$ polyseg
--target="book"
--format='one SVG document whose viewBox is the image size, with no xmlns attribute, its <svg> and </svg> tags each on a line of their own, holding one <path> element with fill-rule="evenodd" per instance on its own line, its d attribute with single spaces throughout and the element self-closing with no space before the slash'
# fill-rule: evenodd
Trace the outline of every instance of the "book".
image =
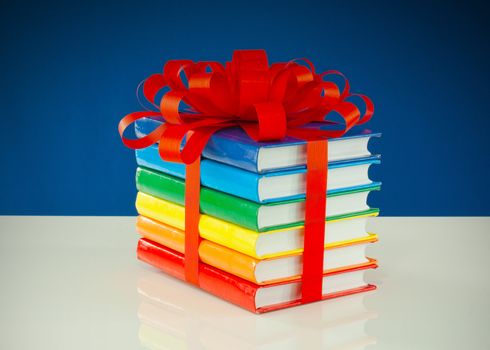
<svg viewBox="0 0 490 350">
<path fill-rule="evenodd" d="M 270 258 L 298 253 L 302 252 L 304 226 L 289 227 L 272 231 L 262 232 L 256 232 L 222 220 L 201 213 L 199 223 L 199 231 L 201 237 L 258 259 Z M 326 246 L 333 243 L 341 243 L 370 236 L 365 230 L 367 219 L 378 214 L 378 209 L 370 209 L 360 213 L 346 215 L 341 218 L 327 218 L 326 222 L 325 239 Z M 137 196 L 136 207 L 139 214 L 179 229 L 185 230 L 185 207 L 139 192 Z"/>
<path fill-rule="evenodd" d="M 265 286 L 260 286 L 203 263 L 199 267 L 198 284 L 200 288 L 222 299 L 255 313 L 262 313 L 301 304 L 301 281 L 282 282 Z M 374 262 L 368 266 L 360 267 L 324 274 L 323 280 L 322 299 L 328 299 L 362 292 L 375 289 L 374 285 L 367 284 L 364 280 L 365 271 L 377 267 L 376 263 Z M 179 279 L 184 279 L 184 255 L 147 239 L 141 238 L 138 242 L 137 254 L 139 259 Z"/>
<path fill-rule="evenodd" d="M 306 183 L 306 169 L 299 169 L 262 174 L 258 174 L 211 160 L 203 159 L 201 163 L 201 185 L 210 188 L 259 203 L 275 202 L 293 199 L 301 199 L 305 197 Z M 368 172 L 371 165 L 381 163 L 378 156 L 353 161 L 342 161 L 329 163 L 328 168 L 327 193 L 333 193 L 353 189 L 367 188 L 380 184 L 370 181 Z M 185 178 L 185 164 L 170 162 L 162 160 L 159 154 L 157 145 L 153 145 L 136 151 L 136 157 L 138 165 L 181 178 Z"/>
<path fill-rule="evenodd" d="M 306 141 L 288 137 L 281 141 L 271 142 L 254 142 L 241 128 L 235 127 L 221 130 L 215 133 L 209 141 L 203 152 L 204 157 L 253 172 L 260 173 L 291 168 L 304 167 L 306 163 Z M 368 144 L 371 138 L 381 136 L 381 133 L 374 133 L 362 127 L 352 128 L 344 137 L 329 139 L 328 161 L 347 160 L 368 157 L 371 153 L 368 148 Z M 143 137 L 162 124 L 162 119 L 144 118 L 135 122 L 135 129 L 137 137 Z M 316 127 L 312 123 L 309 127 Z"/>
<path fill-rule="evenodd" d="M 207 240 L 201 240 L 198 250 L 201 261 L 207 264 L 257 284 L 263 285 L 281 281 L 294 280 L 299 280 L 302 272 L 302 255 L 298 253 L 287 256 L 260 260 Z M 369 243 L 375 242 L 377 238 L 376 234 L 371 234 L 367 237 L 352 240 L 342 244 L 331 244 L 326 248 L 323 265 L 325 273 L 332 272 L 344 269 L 369 265 L 373 260 L 366 257 L 366 248 Z M 138 232 L 142 237 L 160 244 L 183 254 L 185 250 L 185 235 L 184 231 L 164 224 L 143 216 L 138 216 L 136 227 Z"/>
<path fill-rule="evenodd" d="M 200 198 L 200 209 L 202 213 L 215 217 L 258 232 L 270 231 L 275 229 L 300 225 L 304 223 L 305 207 L 304 199 L 298 199 L 280 202 L 261 204 L 205 187 L 201 187 Z M 185 183 L 182 179 L 146 168 L 139 167 L 136 172 L 136 188 L 140 191 L 151 195 L 184 206 Z M 362 212 L 369 209 L 367 199 L 370 191 L 379 190 L 380 186 L 375 184 L 369 187 L 336 192 L 328 194 L 328 204 L 326 208 L 326 217 L 339 217 L 343 215 Z"/>
</svg>

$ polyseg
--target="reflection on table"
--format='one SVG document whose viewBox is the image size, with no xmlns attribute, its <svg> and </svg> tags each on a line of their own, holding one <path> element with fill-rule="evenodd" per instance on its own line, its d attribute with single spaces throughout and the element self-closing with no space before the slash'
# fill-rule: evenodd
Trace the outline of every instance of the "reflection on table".
<svg viewBox="0 0 490 350">
<path fill-rule="evenodd" d="M 139 340 L 144 347 L 150 349 L 231 349 L 235 350 L 248 349 L 337 349 L 364 349 L 368 346 L 376 343 L 376 338 L 365 333 L 366 323 L 377 316 L 376 312 L 368 310 L 364 304 L 365 296 L 373 292 L 354 295 L 260 315 L 256 315 L 213 297 L 201 298 L 199 294 L 203 292 L 189 286 L 191 293 L 181 293 L 182 282 L 155 271 L 144 271 L 138 282 L 137 288 L 140 299 L 138 314 L 140 324 L 139 331 Z"/>
</svg>

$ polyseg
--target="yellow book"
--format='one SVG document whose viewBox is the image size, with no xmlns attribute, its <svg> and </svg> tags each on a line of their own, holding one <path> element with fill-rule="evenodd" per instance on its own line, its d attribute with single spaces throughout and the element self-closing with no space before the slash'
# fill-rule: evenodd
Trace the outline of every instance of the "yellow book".
<svg viewBox="0 0 490 350">
<path fill-rule="evenodd" d="M 199 224 L 200 237 L 249 256 L 260 259 L 285 256 L 302 252 L 304 227 L 298 226 L 264 232 L 256 232 L 207 215 L 201 214 Z M 136 207 L 139 214 L 181 230 L 185 230 L 185 207 L 139 192 L 137 196 Z M 377 215 L 377 212 L 363 215 L 330 221 L 326 222 L 325 239 L 325 248 L 348 243 L 360 239 L 372 237 L 365 229 L 368 217 Z"/>
<path fill-rule="evenodd" d="M 292 280 L 299 278 L 302 272 L 302 257 L 300 253 L 279 257 L 264 259 L 257 259 L 210 241 L 202 240 L 199 246 L 199 254 L 200 260 L 207 264 L 215 267 L 260 285 Z M 365 258 L 365 249 L 367 244 L 377 240 L 376 234 L 371 234 L 367 237 L 361 238 L 340 244 L 330 245 L 327 249 L 324 256 L 324 273 L 346 269 L 365 266 L 372 263 L 372 259 Z M 137 230 L 141 236 L 183 254 L 185 249 L 185 233 L 181 230 L 140 215 L 137 220 Z"/>
</svg>

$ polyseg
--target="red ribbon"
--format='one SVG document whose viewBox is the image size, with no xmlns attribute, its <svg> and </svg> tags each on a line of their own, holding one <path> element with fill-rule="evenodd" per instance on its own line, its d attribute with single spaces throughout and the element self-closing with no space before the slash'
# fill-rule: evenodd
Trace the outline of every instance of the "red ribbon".
<svg viewBox="0 0 490 350">
<path fill-rule="evenodd" d="M 327 139 L 341 136 L 355 125 L 367 122 L 373 114 L 374 106 L 367 96 L 350 93 L 348 80 L 338 71 L 315 72 L 314 64 L 303 58 L 304 65 L 294 61 L 269 65 L 264 50 L 235 51 L 231 62 L 227 62 L 225 66 L 217 62 L 194 62 L 187 60 L 175 60 L 167 62 L 162 73 L 150 76 L 143 84 L 143 93 L 146 99 L 153 104 L 158 111 L 144 111 L 128 114 L 119 122 L 119 132 L 125 145 L 134 149 L 147 147 L 158 142 L 160 155 L 165 161 L 186 163 L 186 184 L 185 213 L 186 219 L 185 262 L 186 280 L 198 285 L 199 207 L 200 173 L 200 155 L 210 137 L 218 130 L 234 126 L 241 127 L 254 141 L 274 141 L 289 136 L 307 141 L 307 170 L 305 224 L 302 285 L 302 302 L 309 302 L 321 299 L 322 290 L 327 170 Z M 123 136 L 125 129 L 139 118 L 161 116 L 166 122 L 144 137 L 137 139 L 128 139 Z M 333 124 L 325 116 L 335 111 L 343 121 L 339 130 L 308 127 L 309 123 L 327 127 Z M 365 103 L 365 111 L 363 115 L 355 104 L 346 99 L 355 95 Z M 337 84 L 325 79 L 335 75 L 340 76 L 344 82 L 342 91 Z M 164 89 L 168 90 L 157 104 L 156 97 Z"/>
</svg>

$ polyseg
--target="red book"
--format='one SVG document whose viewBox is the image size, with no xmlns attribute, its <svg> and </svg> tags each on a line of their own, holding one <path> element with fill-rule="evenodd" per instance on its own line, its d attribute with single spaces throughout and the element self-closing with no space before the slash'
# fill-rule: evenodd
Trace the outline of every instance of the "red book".
<svg viewBox="0 0 490 350">
<path fill-rule="evenodd" d="M 301 281 L 290 281 L 261 286 L 245 280 L 204 263 L 200 263 L 198 284 L 200 288 L 218 297 L 255 313 L 262 313 L 302 304 L 301 299 Z M 376 261 L 372 260 L 370 265 L 324 274 L 323 283 L 323 300 L 372 290 L 377 286 L 364 283 L 364 274 L 365 270 L 377 267 Z M 143 238 L 138 241 L 137 255 L 139 259 L 179 279 L 184 280 L 184 255 L 152 241 Z"/>
</svg>

